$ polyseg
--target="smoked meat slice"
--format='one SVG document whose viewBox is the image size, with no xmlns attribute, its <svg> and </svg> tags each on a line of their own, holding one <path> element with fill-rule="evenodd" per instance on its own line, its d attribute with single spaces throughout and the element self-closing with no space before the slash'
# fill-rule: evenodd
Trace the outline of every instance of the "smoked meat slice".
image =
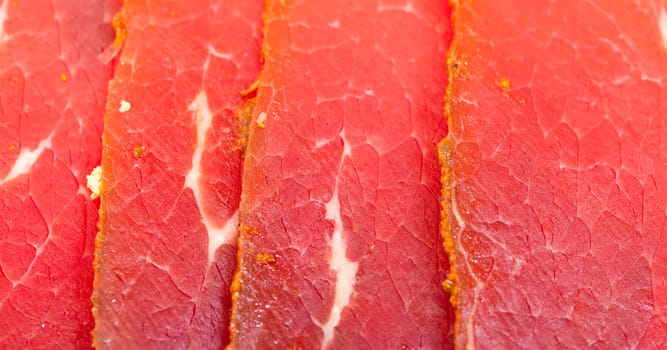
<svg viewBox="0 0 667 350">
<path fill-rule="evenodd" d="M 259 69 L 263 1 L 219 0 L 152 1 L 127 0 L 116 24 L 119 32 L 125 39 L 114 77 L 110 84 L 105 123 L 102 167 L 100 233 L 96 246 L 94 305 L 95 320 L 94 343 L 97 348 L 136 349 L 144 348 L 167 349 L 179 348 L 218 349 L 227 344 L 230 306 L 229 284 L 236 266 L 236 243 L 243 145 L 240 141 L 239 111 L 246 107 L 242 94 L 256 79 Z"/>
<path fill-rule="evenodd" d="M 442 104 L 446 85 L 445 58 L 450 36 L 449 9 L 444 1 L 391 1 L 351 0 L 275 1 L 268 1 L 265 17 L 264 66 L 261 74 L 244 167 L 239 248 L 240 268 L 233 285 L 232 348 L 237 349 L 333 348 L 350 349 L 451 348 L 450 326 L 453 314 L 441 284 L 449 267 L 439 234 L 439 170 L 435 145 L 447 133 Z"/>
<path fill-rule="evenodd" d="M 453 265 L 454 299 L 457 309 L 455 337 L 456 348 L 477 349 L 585 349 L 659 349 L 667 347 L 667 228 L 665 219 L 667 202 L 667 3 L 659 0 L 632 1 L 506 1 L 454 1 L 453 30 L 455 34 L 448 60 L 450 80 L 447 98 L 450 136 L 442 145 L 444 192 L 443 232 Z"/>
<path fill-rule="evenodd" d="M 0 0 L 0 349 L 85 349 L 91 346 L 90 332 L 93 327 L 90 296 L 93 285 L 93 243 L 96 232 L 98 202 L 91 199 L 86 186 L 86 176 L 100 162 L 102 126 L 107 85 L 112 73 L 112 65 L 104 63 L 99 56 L 112 43 L 114 36 L 111 20 L 121 3 L 114 0 L 87 1 L 83 0 Z"/>
</svg>

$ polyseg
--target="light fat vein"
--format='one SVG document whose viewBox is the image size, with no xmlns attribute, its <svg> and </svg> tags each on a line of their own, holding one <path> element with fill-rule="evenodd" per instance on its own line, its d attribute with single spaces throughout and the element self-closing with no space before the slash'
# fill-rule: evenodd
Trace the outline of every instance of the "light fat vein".
<svg viewBox="0 0 667 350">
<path fill-rule="evenodd" d="M 332 196 L 329 202 L 325 204 L 326 212 L 325 218 L 334 222 L 334 231 L 329 242 L 331 249 L 330 267 L 336 274 L 336 283 L 334 303 L 328 320 L 320 326 L 324 332 L 324 337 L 322 343 L 322 349 L 325 349 L 333 339 L 335 334 L 335 329 L 340 321 L 343 309 L 349 304 L 350 298 L 353 292 L 356 275 L 358 268 L 358 262 L 353 262 L 347 258 L 347 243 L 344 237 L 344 230 L 340 206 L 338 181 L 337 179 Z M 344 132 L 340 132 L 344 145 L 338 170 L 337 178 L 339 177 L 345 157 L 351 156 L 351 150 L 349 145 L 344 136 Z"/>
<path fill-rule="evenodd" d="M 211 128 L 213 115 L 208 104 L 207 95 L 205 91 L 201 91 L 195 98 L 190 105 L 188 109 L 194 113 L 194 121 L 197 127 L 196 147 L 192 157 L 192 166 L 185 177 L 184 187 L 192 190 L 198 208 L 200 212 L 201 220 L 206 229 L 208 237 L 208 262 L 209 266 L 213 263 L 216 250 L 222 245 L 232 243 L 236 237 L 237 228 L 239 220 L 239 213 L 238 209 L 226 222 L 222 227 L 214 224 L 204 210 L 204 204 L 202 198 L 203 191 L 199 183 L 201 172 L 202 155 L 205 147 L 207 131 Z"/>
</svg>

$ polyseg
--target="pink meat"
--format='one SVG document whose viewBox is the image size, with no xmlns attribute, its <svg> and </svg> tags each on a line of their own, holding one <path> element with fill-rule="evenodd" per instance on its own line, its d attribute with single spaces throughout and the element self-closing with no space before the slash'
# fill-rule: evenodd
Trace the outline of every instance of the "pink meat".
<svg viewBox="0 0 667 350">
<path fill-rule="evenodd" d="M 236 242 L 240 191 L 242 148 L 237 114 L 244 104 L 241 92 L 252 84 L 259 72 L 259 45 L 261 41 L 262 0 L 184 0 L 180 1 L 126 0 L 122 13 L 126 37 L 113 80 L 110 84 L 104 135 L 100 228 L 96 249 L 94 302 L 96 323 L 94 340 L 97 348 L 130 349 L 150 348 L 161 349 L 218 349 L 227 344 L 230 306 L 229 284 L 236 265 Z"/>
<path fill-rule="evenodd" d="M 459 2 L 454 11 L 454 38 L 450 53 L 450 134 L 442 149 L 450 165 L 445 168 L 445 203 L 448 211 L 443 228 L 449 235 L 456 282 L 457 325 L 455 331 L 456 347 L 487 349 L 523 348 L 528 349 L 586 348 L 605 349 L 662 349 L 667 347 L 667 88 L 667 3 L 661 0 L 623 1 L 509 1 L 479 0 Z"/>
<path fill-rule="evenodd" d="M 0 349 L 69 348 L 90 348 L 93 323 L 90 298 L 93 278 L 93 245 L 97 221 L 97 201 L 91 200 L 86 185 L 86 176 L 100 161 L 103 112 L 108 80 L 112 73 L 112 66 L 102 62 L 99 56 L 113 41 L 111 18 L 120 5 L 119 1 L 47 0 L 0 0 Z"/>
<path fill-rule="evenodd" d="M 447 293 L 441 287 L 448 267 L 438 230 L 439 172 L 434 146 L 446 133 L 442 99 L 446 84 L 445 55 L 450 38 L 449 11 L 444 1 L 317 0 L 313 1 L 269 1 L 265 16 L 264 64 L 246 153 L 241 210 L 240 269 L 234 286 L 236 294 L 232 322 L 232 346 L 237 349 L 318 349 L 322 348 L 355 349 L 451 348 L 450 330 L 452 315 Z"/>
</svg>

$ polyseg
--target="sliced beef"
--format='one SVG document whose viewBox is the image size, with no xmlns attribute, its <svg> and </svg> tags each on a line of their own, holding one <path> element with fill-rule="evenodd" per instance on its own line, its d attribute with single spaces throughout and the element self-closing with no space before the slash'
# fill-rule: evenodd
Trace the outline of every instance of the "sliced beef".
<svg viewBox="0 0 667 350">
<path fill-rule="evenodd" d="M 103 63 L 99 56 L 112 43 L 114 36 L 111 19 L 120 6 L 120 1 L 46 0 L 22 1 L 0 0 L 0 349 L 69 348 L 90 348 L 93 324 L 90 296 L 93 284 L 93 243 L 96 232 L 98 202 L 91 199 L 86 186 L 86 176 L 100 162 L 102 125 L 107 84 L 112 74 L 112 65 Z"/>
<path fill-rule="evenodd" d="M 239 117 L 247 103 L 240 93 L 249 87 L 257 77 L 260 65 L 259 54 L 263 1 L 195 0 L 165 2 L 127 0 L 116 26 L 125 39 L 114 77 L 110 84 L 105 123 L 102 169 L 100 231 L 96 247 L 94 309 L 96 321 L 94 338 L 96 348 L 136 349 L 141 348 L 165 349 L 169 348 L 216 349 L 227 344 L 230 305 L 229 284 L 236 265 L 236 244 L 242 156 Z"/>
<path fill-rule="evenodd" d="M 457 2 L 453 15 L 455 37 L 449 54 L 450 84 L 447 97 L 450 133 L 442 148 L 445 211 L 443 229 L 453 265 L 451 279 L 455 282 L 454 299 L 458 310 L 455 334 L 457 348 L 491 349 L 524 348 L 528 349 L 583 348 L 610 349 L 634 348 L 655 349 L 667 347 L 667 229 L 666 223 L 667 187 L 667 4 L 663 1 L 507 1 L 477 0 Z"/>
<path fill-rule="evenodd" d="M 450 36 L 449 11 L 444 1 L 358 1 L 321 0 L 299 1 L 269 1 L 265 12 L 264 68 L 261 75 L 244 168 L 239 252 L 240 266 L 233 287 L 232 346 L 236 349 L 255 348 L 350 349 L 447 348 L 451 346 L 450 328 L 452 316 L 447 294 L 441 286 L 449 266 L 439 238 L 439 170 L 434 146 L 446 133 L 442 99 L 446 85 L 445 56 Z"/>
</svg>

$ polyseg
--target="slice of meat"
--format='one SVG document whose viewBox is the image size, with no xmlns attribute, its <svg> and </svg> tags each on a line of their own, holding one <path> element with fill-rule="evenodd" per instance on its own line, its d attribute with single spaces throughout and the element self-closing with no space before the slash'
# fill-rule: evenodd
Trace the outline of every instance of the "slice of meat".
<svg viewBox="0 0 667 350">
<path fill-rule="evenodd" d="M 237 116 L 243 102 L 241 94 L 257 77 L 260 65 L 259 56 L 263 1 L 195 0 L 162 2 L 126 0 L 121 16 L 125 21 L 117 23 L 126 37 L 114 78 L 110 84 L 105 123 L 102 169 L 100 232 L 96 247 L 94 305 L 95 324 L 94 341 L 97 348 L 176 348 L 209 349 L 219 348 L 227 343 L 230 306 L 229 284 L 236 265 L 236 242 L 242 154 Z"/>
<path fill-rule="evenodd" d="M 0 349 L 52 348 L 89 348 L 91 343 L 90 331 L 93 326 L 90 297 L 93 278 L 93 243 L 96 232 L 97 207 L 86 188 L 86 175 L 100 162 L 102 122 L 107 83 L 112 73 L 112 66 L 101 61 L 98 56 L 113 42 L 112 14 L 120 7 L 120 1 L 46 0 L 22 1 L 0 0 Z"/>
<path fill-rule="evenodd" d="M 328 348 L 347 349 L 446 348 L 451 346 L 450 325 L 453 315 L 441 283 L 446 278 L 447 262 L 438 232 L 439 200 L 439 173 L 435 145 L 447 132 L 442 112 L 446 82 L 445 57 L 450 35 L 449 10 L 444 1 L 360 1 L 319 0 L 298 2 L 269 1 L 265 15 L 264 68 L 261 75 L 244 168 L 239 251 L 240 267 L 233 286 L 232 347 L 237 348 Z"/>
<path fill-rule="evenodd" d="M 616 349 L 627 348 L 659 349 L 667 347 L 667 232 L 665 213 L 667 197 L 667 4 L 663 1 L 509 1 L 477 0 L 458 2 L 453 14 L 455 38 L 448 59 L 450 71 L 449 100 L 450 134 L 442 146 L 445 213 L 443 227 L 453 264 L 454 300 L 458 308 L 455 335 L 457 347 L 486 349 L 521 348 L 531 349 L 580 348 Z"/>
</svg>

